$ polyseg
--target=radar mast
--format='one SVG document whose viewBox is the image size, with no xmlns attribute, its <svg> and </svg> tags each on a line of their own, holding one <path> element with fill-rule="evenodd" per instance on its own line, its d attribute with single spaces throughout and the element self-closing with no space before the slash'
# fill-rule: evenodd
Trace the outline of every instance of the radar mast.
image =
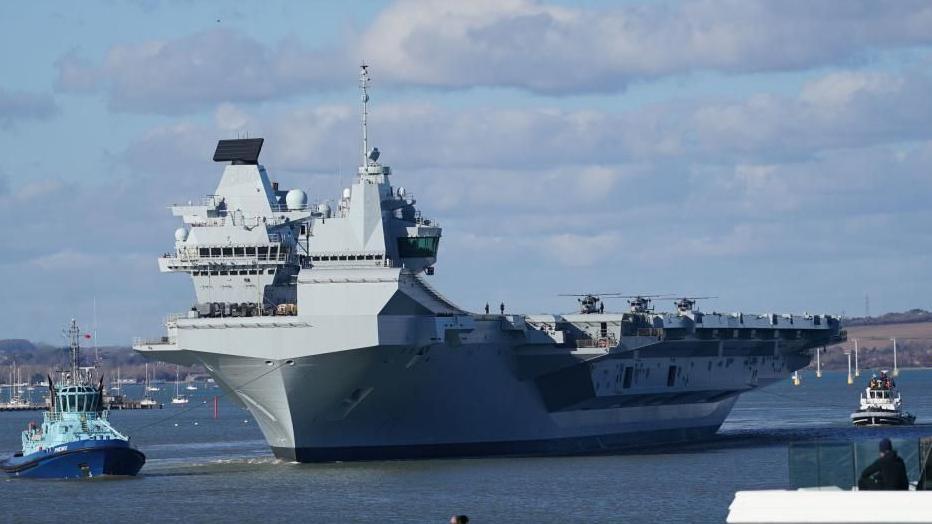
<svg viewBox="0 0 932 524">
<path fill-rule="evenodd" d="M 368 66 L 364 61 L 360 67 L 360 88 L 362 91 L 361 100 L 363 104 L 362 119 L 363 153 L 363 166 L 366 167 L 369 165 L 369 153 L 367 131 L 367 112 L 369 97 L 368 93 L 369 81 Z"/>
<path fill-rule="evenodd" d="M 74 319 L 72 319 L 69 327 L 66 332 L 69 343 L 71 362 L 71 376 L 72 384 L 78 384 L 78 373 L 80 366 L 80 354 L 79 335 L 80 331 Z"/>
</svg>

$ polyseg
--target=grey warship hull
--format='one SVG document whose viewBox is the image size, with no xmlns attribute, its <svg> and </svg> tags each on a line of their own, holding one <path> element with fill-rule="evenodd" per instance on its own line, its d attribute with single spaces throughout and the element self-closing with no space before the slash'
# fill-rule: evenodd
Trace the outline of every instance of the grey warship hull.
<svg viewBox="0 0 932 524">
<path fill-rule="evenodd" d="M 372 460 L 466 456 L 571 454 L 604 452 L 708 439 L 719 429 L 740 394 L 785 378 L 809 362 L 811 341 L 751 340 L 741 341 L 652 340 L 635 350 L 621 351 L 616 348 L 585 348 L 541 342 L 531 322 L 521 331 L 514 330 L 515 317 L 476 316 L 468 333 L 445 334 L 446 341 L 432 344 L 390 344 L 331 351 L 318 347 L 311 355 L 297 356 L 300 351 L 276 355 L 265 347 L 269 359 L 184 349 L 155 343 L 141 349 L 161 360 L 203 364 L 227 392 L 253 413 L 276 456 L 298 462 Z M 253 334 L 275 329 L 276 319 L 244 319 L 238 322 L 198 319 L 216 325 L 209 329 L 181 329 L 179 333 L 207 334 L 215 342 L 223 329 L 247 353 L 249 338 L 265 338 Z M 621 315 L 603 315 L 609 324 Z M 307 348 L 317 345 L 308 332 Z M 586 319 L 601 324 L 601 314 Z M 315 327 L 292 327 L 297 332 Z M 306 319 L 307 326 L 319 323 Z"/>
</svg>

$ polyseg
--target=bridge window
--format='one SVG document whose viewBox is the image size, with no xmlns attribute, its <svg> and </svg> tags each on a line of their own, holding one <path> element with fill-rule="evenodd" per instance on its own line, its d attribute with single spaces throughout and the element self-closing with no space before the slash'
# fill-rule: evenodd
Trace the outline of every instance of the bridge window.
<svg viewBox="0 0 932 524">
<path fill-rule="evenodd" d="M 233 249 L 231 248 L 222 248 L 222 256 L 227 257 L 232 257 L 233 255 Z"/>
<path fill-rule="evenodd" d="M 244 256 L 244 248 L 242 247 L 236 247 L 235 246 L 234 251 L 235 256 L 240 257 Z"/>
<path fill-rule="evenodd" d="M 402 237 L 398 239 L 398 247 L 399 255 L 404 258 L 428 258 L 436 256 L 439 241 L 439 237 Z"/>
<path fill-rule="evenodd" d="M 210 256 L 213 257 L 220 257 L 221 255 L 221 249 L 219 248 L 210 248 Z"/>
<path fill-rule="evenodd" d="M 245 255 L 247 256 L 251 256 L 251 257 L 256 255 L 256 248 L 254 247 L 246 247 L 245 250 Z"/>
<path fill-rule="evenodd" d="M 209 248 L 199 248 L 199 256 L 204 257 L 208 257 L 209 255 Z"/>
</svg>

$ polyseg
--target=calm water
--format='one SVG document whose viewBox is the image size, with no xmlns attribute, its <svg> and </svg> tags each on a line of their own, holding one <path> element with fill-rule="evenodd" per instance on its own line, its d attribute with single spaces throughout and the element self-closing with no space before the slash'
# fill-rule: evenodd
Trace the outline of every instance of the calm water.
<svg viewBox="0 0 932 524">
<path fill-rule="evenodd" d="M 265 521 L 342 522 L 446 522 L 452 513 L 467 513 L 474 522 L 723 522 L 735 490 L 787 487 L 787 444 L 792 441 L 878 439 L 882 436 L 913 438 L 932 434 L 932 370 L 907 370 L 897 379 L 908 409 L 919 416 L 913 428 L 882 429 L 852 428 L 847 420 L 864 385 L 846 386 L 844 373 L 828 373 L 821 380 L 807 372 L 800 387 L 794 387 L 787 381 L 742 397 L 715 440 L 683 447 L 626 455 L 542 458 L 444 460 L 303 465 L 278 462 L 271 456 L 253 419 L 244 411 L 221 399 L 220 417 L 214 421 L 209 400 L 218 390 L 195 392 L 190 411 L 169 406 L 162 410 L 113 412 L 112 419 L 117 428 L 129 433 L 149 459 L 139 479 L 71 482 L 51 481 L 0 480 L 0 521 L 72 522 L 79 513 L 83 522 L 173 521 L 198 522 Z M 41 419 L 40 412 L 0 414 L 0 454 L 6 456 L 19 448 L 19 432 L 29 420 Z"/>
</svg>

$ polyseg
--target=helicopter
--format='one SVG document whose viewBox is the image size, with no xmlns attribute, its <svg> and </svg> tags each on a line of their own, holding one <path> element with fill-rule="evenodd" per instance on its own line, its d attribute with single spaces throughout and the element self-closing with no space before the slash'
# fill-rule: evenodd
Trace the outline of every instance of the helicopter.
<svg viewBox="0 0 932 524">
<path fill-rule="evenodd" d="M 604 302 L 602 301 L 602 297 L 613 297 L 619 294 L 617 293 L 585 293 L 583 294 L 561 294 L 558 296 L 567 296 L 578 297 L 577 300 L 580 305 L 580 309 L 579 312 L 583 314 L 604 313 Z"/>
<path fill-rule="evenodd" d="M 684 314 L 690 311 L 692 311 L 698 300 L 710 299 L 714 299 L 719 297 L 709 296 L 705 296 L 701 297 L 678 297 L 673 300 L 679 313 Z"/>
<path fill-rule="evenodd" d="M 648 313 L 653 312 L 654 308 L 651 306 L 651 302 L 656 299 L 670 298 L 667 294 L 658 294 L 648 295 L 644 295 L 617 295 L 612 298 L 622 298 L 627 299 L 628 304 L 632 313 Z"/>
</svg>

